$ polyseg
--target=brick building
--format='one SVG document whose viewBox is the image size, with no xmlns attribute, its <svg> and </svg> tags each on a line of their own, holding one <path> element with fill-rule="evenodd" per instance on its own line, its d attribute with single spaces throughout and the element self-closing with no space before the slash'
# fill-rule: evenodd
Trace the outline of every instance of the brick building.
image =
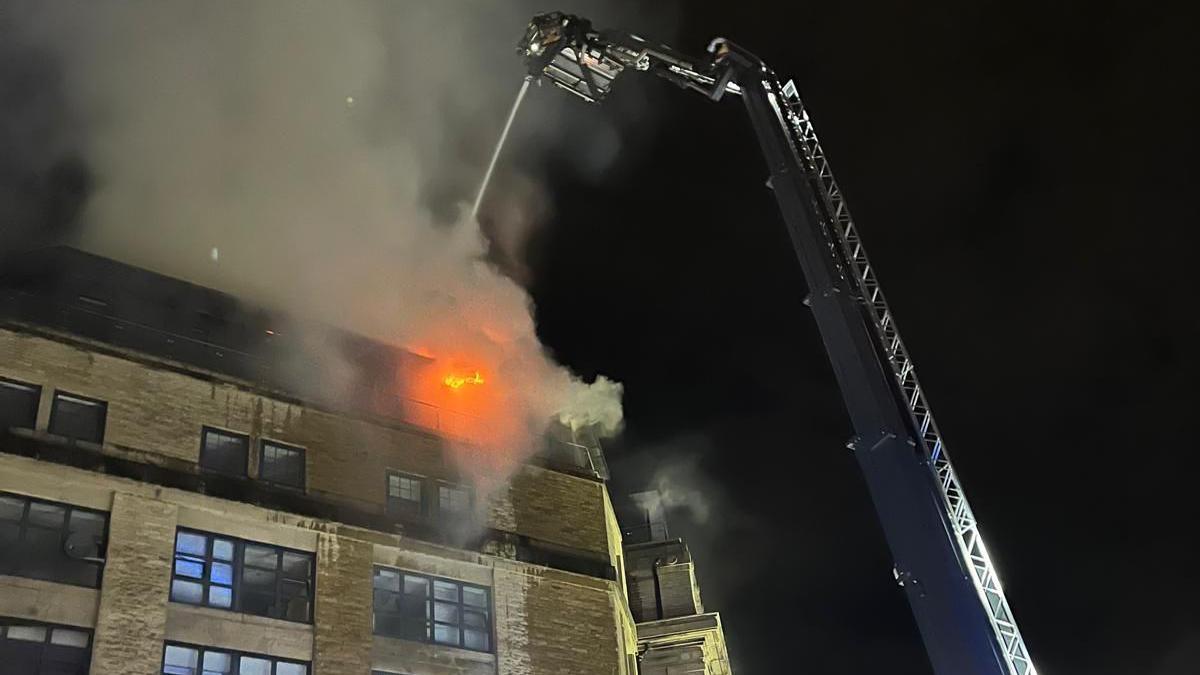
<svg viewBox="0 0 1200 675">
<path fill-rule="evenodd" d="M 503 490 L 480 499 L 447 457 L 442 411 L 402 409 L 380 392 L 397 361 L 411 356 L 351 334 L 330 334 L 353 368 L 354 397 L 330 397 L 319 381 L 294 377 L 307 367 L 305 348 L 273 329 L 286 319 L 246 306 L 220 293 L 69 249 L 48 249 L 0 269 L 0 674 L 15 673 L 248 673 L 274 675 L 399 673 L 413 675 L 635 674 L 646 644 L 628 599 L 622 537 L 606 487 L 604 461 L 596 441 L 561 428 Z M 651 673 L 725 673 L 702 668 Z"/>
</svg>

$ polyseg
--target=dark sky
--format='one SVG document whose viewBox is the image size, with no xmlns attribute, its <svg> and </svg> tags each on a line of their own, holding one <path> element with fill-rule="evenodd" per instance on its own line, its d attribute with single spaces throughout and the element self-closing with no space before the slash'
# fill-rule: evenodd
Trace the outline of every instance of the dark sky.
<svg viewBox="0 0 1200 675">
<path fill-rule="evenodd" d="M 674 46 L 699 52 L 711 37 L 722 34 L 750 48 L 799 85 L 852 207 L 1000 570 L 1018 621 L 1041 672 L 1056 675 L 1177 675 L 1200 672 L 1200 559 L 1189 457 L 1197 448 L 1198 321 L 1188 231 L 1195 227 L 1199 105 L 1194 23 L 1182 15 L 1140 4 L 1068 3 L 779 3 L 745 0 L 711 6 L 686 2 Z M 619 81 L 606 109 L 615 118 L 646 107 L 657 113 L 631 126 L 617 164 L 597 179 L 564 164 L 554 172 L 555 221 L 533 245 L 538 331 L 560 359 L 582 373 L 603 372 L 626 383 L 627 433 L 608 447 L 616 492 L 640 489 L 657 473 L 702 494 L 710 510 L 675 509 L 670 524 L 693 545 L 707 605 L 722 612 L 738 674 L 792 672 L 921 674 L 930 671 L 856 464 L 843 446 L 850 428 L 812 320 L 801 303 L 805 286 L 764 179 L 767 175 L 739 101 L 714 104 L 659 81 L 634 75 Z"/>
</svg>

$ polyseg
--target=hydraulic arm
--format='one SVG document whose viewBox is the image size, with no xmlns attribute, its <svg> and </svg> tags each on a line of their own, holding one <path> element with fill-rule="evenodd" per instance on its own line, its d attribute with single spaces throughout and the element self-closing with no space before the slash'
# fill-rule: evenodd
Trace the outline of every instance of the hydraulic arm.
<svg viewBox="0 0 1200 675">
<path fill-rule="evenodd" d="M 895 563 L 894 574 L 906 593 L 935 671 L 940 675 L 1036 675 L 1033 666 L 905 348 L 841 194 L 793 83 L 782 84 L 760 59 L 723 38 L 712 41 L 703 59 L 694 59 L 631 34 L 593 29 L 587 20 L 557 12 L 534 17 L 518 47 L 534 77 L 541 77 L 590 102 L 600 102 L 609 92 L 613 82 L 625 70 L 647 71 L 719 101 L 726 94 L 740 95 L 767 162 L 771 186 L 807 282 L 811 307 L 855 432 L 848 445 L 859 461 Z"/>
</svg>

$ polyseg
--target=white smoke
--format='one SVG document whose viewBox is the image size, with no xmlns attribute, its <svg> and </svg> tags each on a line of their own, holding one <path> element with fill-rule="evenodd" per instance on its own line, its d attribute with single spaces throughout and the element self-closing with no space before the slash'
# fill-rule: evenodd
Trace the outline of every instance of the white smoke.
<svg viewBox="0 0 1200 675">
<path fill-rule="evenodd" d="M 650 485 L 660 502 L 659 506 L 665 511 L 683 512 L 697 524 L 702 525 L 708 523 L 712 510 L 711 500 L 719 494 L 711 480 L 705 477 L 699 466 L 699 455 L 691 454 L 675 456 L 661 462 L 654 472 Z"/>
<path fill-rule="evenodd" d="M 397 344 L 442 349 L 457 341 L 490 355 L 529 418 L 619 428 L 621 385 L 602 378 L 588 386 L 551 360 L 536 339 L 527 293 L 511 279 L 527 276 L 520 253 L 530 231 L 548 211 L 535 169 L 521 174 L 503 165 L 496 180 L 496 241 L 490 243 L 466 212 L 523 69 L 512 47 L 537 7 L 524 0 L 439 2 L 270 0 L 241 3 L 194 0 L 40 0 L 7 4 L 22 39 L 50 51 L 60 60 L 67 95 L 82 117 L 85 157 L 95 176 L 95 192 L 86 206 L 81 244 L 86 249 Z M 575 103 L 557 95 L 534 121 L 519 119 L 511 144 L 552 144 L 567 115 L 545 114 Z M 616 152 L 617 131 L 601 127 L 604 148 Z M 595 13 L 599 3 L 567 2 L 579 13 Z M 609 162 L 612 156 L 589 153 L 589 164 Z M 510 276 L 483 261 L 505 261 Z"/>
</svg>

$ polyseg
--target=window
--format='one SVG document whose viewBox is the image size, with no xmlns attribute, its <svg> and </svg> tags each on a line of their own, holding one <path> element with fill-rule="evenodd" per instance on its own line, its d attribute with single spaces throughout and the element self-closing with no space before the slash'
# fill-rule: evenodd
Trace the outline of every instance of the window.
<svg viewBox="0 0 1200 675">
<path fill-rule="evenodd" d="M 102 401 L 86 398 L 63 392 L 55 392 L 50 417 L 49 432 L 55 434 L 77 440 L 98 443 L 103 442 L 107 404 Z"/>
<path fill-rule="evenodd" d="M 383 567 L 375 567 L 374 574 L 373 619 L 374 634 L 465 648 L 478 651 L 490 651 L 491 626 L 489 590 L 483 587 L 419 575 Z"/>
<path fill-rule="evenodd" d="M 107 517 L 104 513 L 67 505 L 36 500 L 9 494 L 0 494 L 0 573 L 95 588 L 99 586 L 106 542 Z"/>
<path fill-rule="evenodd" d="M 314 558 L 312 554 L 212 534 L 180 529 L 177 533 L 170 597 L 172 601 L 206 606 L 298 622 L 311 622 L 312 594 Z"/>
<path fill-rule="evenodd" d="M 469 488 L 454 485 L 440 484 L 438 488 L 438 506 L 440 511 L 445 514 L 464 515 L 470 511 L 471 505 L 471 494 Z"/>
<path fill-rule="evenodd" d="M 89 669 L 91 652 L 90 646 L 91 634 L 86 630 L 70 627 L 34 623 L 11 619 L 0 618 L 0 672 L 27 675 L 87 675 Z"/>
<path fill-rule="evenodd" d="M 419 477 L 395 472 L 387 472 L 387 503 L 389 512 L 396 513 L 419 514 L 424 512 L 422 496 L 423 479 Z"/>
<path fill-rule="evenodd" d="M 162 674 L 170 675 L 308 675 L 310 666 L 306 662 L 293 661 L 262 655 L 257 655 L 203 647 L 171 643 L 166 644 L 164 651 Z"/>
<path fill-rule="evenodd" d="M 305 451 L 301 448 L 282 445 L 271 441 L 264 440 L 261 447 L 259 475 L 263 481 L 279 485 L 301 489 L 305 489 Z"/>
<path fill-rule="evenodd" d="M 37 413 L 41 391 L 41 387 L 21 383 L 0 378 L 0 433 L 15 427 L 31 429 L 35 428 Z"/>
<path fill-rule="evenodd" d="M 248 436 L 206 427 L 202 430 L 202 445 L 200 453 L 200 468 L 231 476 L 246 476 L 249 441 Z"/>
</svg>

